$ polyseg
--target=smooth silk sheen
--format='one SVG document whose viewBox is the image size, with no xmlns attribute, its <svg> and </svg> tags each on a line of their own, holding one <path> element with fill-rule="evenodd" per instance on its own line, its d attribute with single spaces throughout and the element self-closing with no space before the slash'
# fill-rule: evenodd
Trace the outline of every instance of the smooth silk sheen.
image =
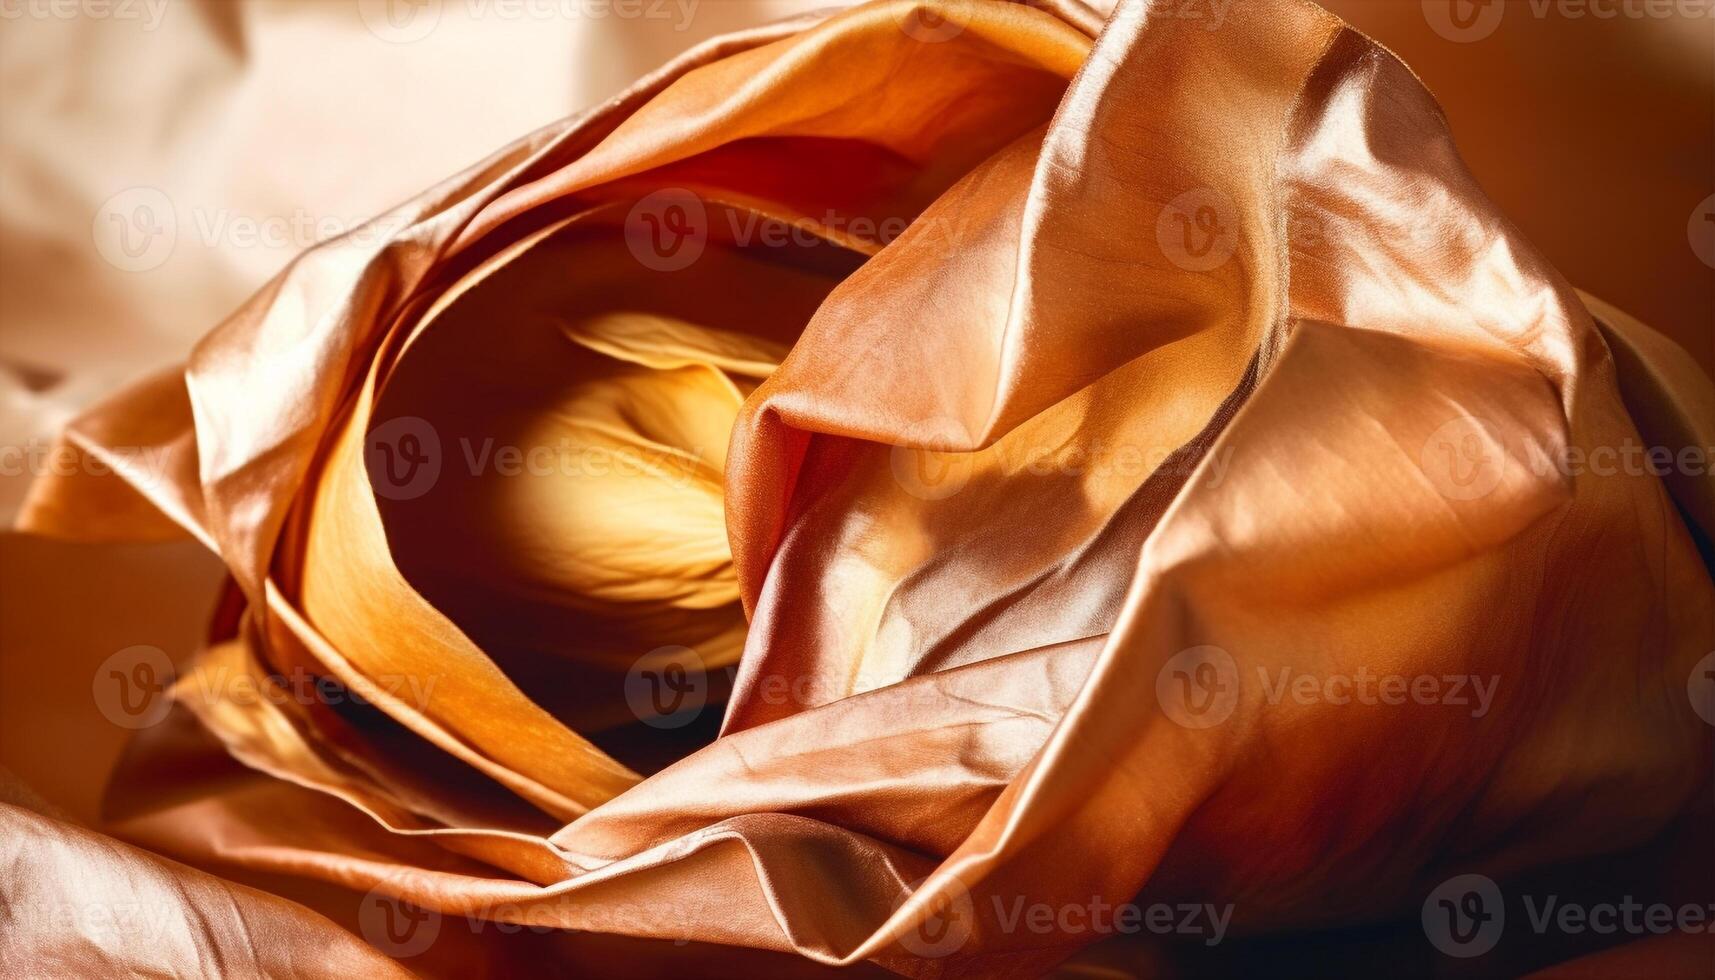
<svg viewBox="0 0 1715 980">
<path fill-rule="evenodd" d="M 528 137 L 377 220 L 387 235 L 343 238 L 309 251 L 194 349 L 184 369 L 140 382 L 72 423 L 64 443 L 113 469 L 42 477 L 20 517 L 28 531 L 92 541 L 195 537 L 232 573 L 207 649 L 178 673 L 173 717 L 136 737 L 108 798 L 116 834 L 175 861 L 395 896 L 450 917 L 754 948 L 917 975 L 1038 975 L 1101 935 L 1006 928 L 995 909 L 1133 899 L 1232 903 L 1238 933 L 1363 923 L 1414 911 L 1435 882 L 1464 870 L 1504 875 L 1649 841 L 1709 790 L 1710 738 L 1685 696 L 1692 667 L 1715 646 L 1715 480 L 1541 464 L 1607 446 L 1715 447 L 1715 389 L 1682 350 L 1564 282 L 1489 204 L 1461 166 L 1436 103 L 1393 55 L 1308 1 L 1240 1 L 1217 31 L 1147 0 L 1123 0 L 1107 18 L 1076 2 L 878 0 L 729 36 L 696 48 L 599 109 Z M 0 938 L 10 956 L 103 969 L 196 969 L 201 948 L 276 977 L 397 969 L 310 912 L 257 961 L 236 925 L 283 916 L 266 893 L 223 895 L 203 872 L 6 807 L 12 866 L 84 861 L 139 890 L 169 883 L 209 934 L 140 951 L 40 929 Z M 637 725 L 624 685 L 641 658 L 667 646 L 694 650 L 724 711 L 717 739 L 689 746 Z M 1270 700 L 1257 678 L 1280 674 L 1497 677 L 1491 709 Z M 697 195 L 709 211 L 705 255 L 682 270 L 650 269 L 627 239 L 634 204 L 666 189 Z M 1157 683 L 1176 656 L 1219 649 L 1239 686 L 1231 718 L 1201 729 L 1175 719 Z M 440 481 L 417 496 L 380 492 L 368 438 L 402 419 L 427 423 L 442 445 Z M 639 455 L 649 466 L 507 477 L 464 461 L 485 443 Z M 335 679 L 366 707 L 207 695 L 295 670 Z M 466 935 L 411 970 L 473 969 L 483 954 Z M 811 230 L 775 246 L 733 233 L 759 219 Z M 931 957 L 913 937 L 930 920 L 957 931 L 957 947 Z M 1461 459 L 1498 469 L 1473 493 Z"/>
</svg>

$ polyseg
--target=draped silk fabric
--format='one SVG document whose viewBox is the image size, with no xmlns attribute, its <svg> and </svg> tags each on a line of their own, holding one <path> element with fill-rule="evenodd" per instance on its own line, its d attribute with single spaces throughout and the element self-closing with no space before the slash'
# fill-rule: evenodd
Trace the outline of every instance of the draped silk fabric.
<svg viewBox="0 0 1715 980">
<path fill-rule="evenodd" d="M 377 220 L 388 231 L 313 248 L 193 350 L 183 370 L 143 381 L 74 422 L 64 444 L 102 464 L 37 482 L 20 523 L 38 533 L 94 540 L 197 538 L 232 574 L 206 650 L 177 671 L 173 717 L 136 737 L 110 804 L 124 840 L 193 865 L 331 883 L 459 918 L 788 951 L 828 965 L 871 961 L 907 975 L 1035 975 L 1100 936 L 1086 929 L 1017 930 L 996 916 L 1017 899 L 1068 906 L 1133 898 L 1232 903 L 1235 931 L 1323 927 L 1413 911 L 1436 881 L 1463 870 L 1503 875 L 1650 840 L 1709 788 L 1709 738 L 1684 695 L 1693 667 L 1715 644 L 1708 542 L 1715 525 L 1715 481 L 1547 464 L 1608 446 L 1715 446 L 1715 390 L 1681 350 L 1564 282 L 1487 202 L 1461 166 L 1438 108 L 1406 66 L 1318 6 L 1297 0 L 1237 2 L 1217 29 L 1148 0 L 1123 0 L 1107 18 L 1075 2 L 876 2 L 728 36 L 693 50 L 594 112 L 535 133 Z M 685 647 L 724 712 L 718 738 L 686 754 L 636 724 L 626 685 L 640 662 Z M 1495 677 L 1490 709 L 1273 699 L 1258 678 L 1287 674 Z M 13 861 L 57 868 L 68 851 L 187 877 L 199 873 L 8 808 Z M 281 914 L 265 893 L 216 896 L 206 875 L 178 899 L 214 924 L 189 944 L 240 958 L 234 925 Z M 174 966 L 175 945 L 130 950 L 42 929 L 0 942 L 48 962 Z M 468 462 L 483 446 L 568 446 L 648 465 L 511 476 Z M 1228 682 L 1230 718 L 1188 724 L 1165 692 L 1184 657 Z M 701 210 L 696 261 L 674 269 L 644 261 L 664 199 Z M 350 936 L 305 913 L 299 941 L 331 945 L 316 963 L 276 949 L 259 968 L 273 975 L 349 974 Z M 222 695 L 294 672 L 334 680 L 364 705 Z M 389 486 L 399 432 L 439 441 L 438 480 L 420 493 Z M 183 764 L 202 739 L 260 776 L 205 778 Z M 781 225 L 797 233 L 769 243 L 745 230 Z"/>
</svg>

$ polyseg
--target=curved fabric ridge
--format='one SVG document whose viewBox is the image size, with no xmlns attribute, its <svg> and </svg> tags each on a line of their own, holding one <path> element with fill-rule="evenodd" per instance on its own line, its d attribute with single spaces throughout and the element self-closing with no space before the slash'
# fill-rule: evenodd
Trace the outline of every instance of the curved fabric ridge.
<svg viewBox="0 0 1715 980">
<path fill-rule="evenodd" d="M 542 206 L 586 186 L 662 167 L 729 143 L 762 137 L 829 136 L 875 144 L 927 168 L 924 179 L 941 185 L 1019 132 L 1032 113 L 1018 111 L 1034 102 L 1047 111 L 1089 51 L 1089 36 L 1035 4 L 987 2 L 946 6 L 915 0 L 886 0 L 839 12 L 801 34 L 684 73 L 660 98 L 641 108 L 588 154 L 495 202 L 494 209 L 505 216 Z M 929 44 L 914 39 L 900 26 L 922 13 L 949 14 L 959 29 L 946 40 Z M 892 97 L 883 86 L 909 67 L 917 70 L 912 99 Z M 505 218 L 482 216 L 465 234 L 484 235 Z M 823 73 L 839 73 L 849 84 L 830 86 L 816 83 Z M 886 114 L 874 112 L 878 100 L 889 107 Z"/>
<path fill-rule="evenodd" d="M 362 433 L 371 401 L 367 387 L 334 443 L 309 520 L 304 565 L 348 577 L 326 581 L 319 575 L 307 575 L 302 585 L 304 610 L 321 633 L 368 677 L 432 677 L 439 687 L 423 708 L 469 741 L 473 748 L 528 780 L 524 785 L 546 789 L 536 800 L 561 817 L 582 812 L 631 784 L 636 776 L 563 726 L 521 693 L 489 659 L 408 585 L 386 557 L 386 542 L 363 468 Z"/>
</svg>

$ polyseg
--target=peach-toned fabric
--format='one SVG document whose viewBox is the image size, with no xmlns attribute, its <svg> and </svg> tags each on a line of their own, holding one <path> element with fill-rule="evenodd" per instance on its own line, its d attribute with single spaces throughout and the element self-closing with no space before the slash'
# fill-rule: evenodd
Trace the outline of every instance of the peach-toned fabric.
<svg viewBox="0 0 1715 980">
<path fill-rule="evenodd" d="M 920 975 L 1036 975 L 1103 935 L 1090 923 L 1021 930 L 1006 909 L 1150 900 L 1227 907 L 1235 934 L 1346 925 L 1414 911 L 1434 884 L 1458 872 L 1505 876 L 1649 841 L 1708 796 L 1711 753 L 1686 685 L 1715 642 L 1715 595 L 1706 558 L 1715 505 L 1708 469 L 1597 466 L 1604 453 L 1715 447 L 1715 392 L 1684 351 L 1568 284 L 1497 212 L 1464 171 L 1438 107 L 1404 64 L 1321 7 L 1293 0 L 1233 4 L 1216 30 L 1164 3 L 1124 0 L 1107 17 L 1078 2 L 876 2 L 745 31 L 699 46 L 596 110 L 528 136 L 348 236 L 310 250 L 196 346 L 184 367 L 143 380 L 70 424 L 63 441 L 84 463 L 38 480 L 20 518 L 29 532 L 87 540 L 195 538 L 230 571 L 206 648 L 190 664 L 150 666 L 172 703 L 131 746 L 109 798 L 116 833 L 177 860 L 344 886 L 449 922 L 516 924 L 745 947 Z M 1469 681 L 1467 700 L 1281 696 L 1298 676 L 1325 692 L 1363 677 Z M 660 702 L 662 679 L 725 706 L 717 738 L 688 750 Z M 366 928 L 370 942 L 428 973 L 464 962 Z M 106 965 L 33 930 L 11 954 Z M 254 696 L 307 676 L 316 695 Z M 289 956 L 259 967 L 280 976 L 314 972 Z"/>
</svg>

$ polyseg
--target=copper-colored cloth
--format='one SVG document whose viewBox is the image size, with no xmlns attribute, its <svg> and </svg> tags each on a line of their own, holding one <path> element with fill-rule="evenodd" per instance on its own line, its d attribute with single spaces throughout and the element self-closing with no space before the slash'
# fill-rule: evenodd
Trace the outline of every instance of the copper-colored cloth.
<svg viewBox="0 0 1715 980">
<path fill-rule="evenodd" d="M 135 740 L 109 802 L 125 839 L 193 864 L 335 883 L 443 922 L 528 925 L 751 947 L 920 974 L 1036 974 L 1102 935 L 1088 923 L 1029 930 L 1006 918 L 1020 900 L 1064 908 L 1133 898 L 1231 904 L 1234 932 L 1330 926 L 1413 910 L 1450 873 L 1509 874 L 1650 840 L 1708 790 L 1708 733 L 1685 694 L 1695 664 L 1715 646 L 1715 594 L 1700 546 L 1715 528 L 1715 482 L 1699 467 L 1637 465 L 1627 447 L 1715 447 L 1715 391 L 1680 349 L 1568 286 L 1486 201 L 1457 159 L 1437 105 L 1395 57 L 1317 6 L 1295 0 L 1232 3 L 1217 30 L 1162 3 L 1125 0 L 1106 21 L 1078 2 L 876 2 L 704 44 L 594 112 L 532 135 L 351 236 L 310 251 L 195 348 L 184 370 L 145 381 L 77 420 L 64 440 L 91 461 L 39 481 L 21 523 L 39 533 L 98 540 L 197 537 L 231 569 L 207 650 L 176 672 L 172 715 Z M 322 939 L 306 913 L 303 936 L 238 937 L 222 919 L 189 940 L 139 950 L 41 928 L 0 939 L 10 954 L 104 967 Z M 7 810 L 26 862 L 82 848 L 94 885 L 139 881 L 139 855 Z M 718 738 L 644 778 L 676 745 L 647 709 L 668 676 L 725 709 Z M 1464 699 L 1332 697 L 1367 676 L 1466 683 Z M 262 779 L 188 768 L 209 736 Z M 221 917 L 276 919 L 265 895 L 222 897 Z M 274 952 L 258 968 L 277 975 L 350 972 Z M 256 696 L 308 676 L 337 694 Z M 212 919 L 206 883 L 179 893 L 188 912 Z M 1303 677 L 1327 697 L 1282 696 L 1274 681 Z"/>
</svg>

